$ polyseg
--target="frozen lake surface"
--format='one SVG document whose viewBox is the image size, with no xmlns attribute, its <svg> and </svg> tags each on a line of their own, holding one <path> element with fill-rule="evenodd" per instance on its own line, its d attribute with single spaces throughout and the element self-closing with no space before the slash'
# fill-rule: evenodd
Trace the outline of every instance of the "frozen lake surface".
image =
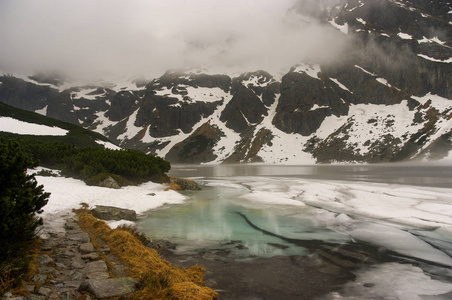
<svg viewBox="0 0 452 300">
<path fill-rule="evenodd" d="M 396 299 L 450 299 L 451 295 L 431 297 L 452 292 L 452 167 L 437 165 L 397 165 L 325 166 L 272 166 L 256 165 L 174 166 L 169 175 L 193 179 L 201 185 L 202 190 L 182 192 L 187 198 L 183 204 L 163 206 L 151 211 L 139 221 L 139 228 L 154 239 L 168 239 L 178 243 L 178 252 L 192 252 L 200 249 L 221 247 L 230 250 L 236 259 L 282 255 L 309 255 L 309 250 L 292 241 L 311 240 L 335 244 L 365 242 L 389 251 L 402 262 L 383 263 L 356 273 L 357 279 L 346 286 L 335 299 L 345 299 L 371 293 L 373 299 L 392 297 Z M 378 283 L 370 287 L 361 285 L 369 278 Z"/>
</svg>

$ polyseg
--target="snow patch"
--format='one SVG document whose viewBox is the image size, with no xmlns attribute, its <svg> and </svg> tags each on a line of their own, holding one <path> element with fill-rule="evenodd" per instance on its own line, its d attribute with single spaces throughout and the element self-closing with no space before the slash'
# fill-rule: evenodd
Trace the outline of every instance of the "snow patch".
<svg viewBox="0 0 452 300">
<path fill-rule="evenodd" d="M 364 6 L 364 3 L 362 1 L 358 1 L 359 5 L 352 8 L 348 9 L 348 4 L 350 3 L 346 3 L 345 7 L 344 8 L 348 10 L 350 12 L 354 11 L 354 10 L 363 6 Z"/>
<path fill-rule="evenodd" d="M 396 90 L 400 91 L 400 89 L 395 87 L 390 84 L 389 84 L 387 80 L 383 78 L 376 78 L 377 81 L 382 84 L 388 87 L 398 89 Z"/>
<path fill-rule="evenodd" d="M 349 92 L 349 93 L 353 94 L 354 93 L 350 91 L 346 86 L 341 83 L 336 79 L 334 78 L 330 78 L 330 80 L 337 84 L 340 88 L 344 90 Z"/>
<path fill-rule="evenodd" d="M 418 39 L 418 43 L 436 43 L 440 45 L 445 46 L 445 42 L 441 41 L 438 37 L 434 37 L 430 39 L 429 39 L 424 36 L 423 39 L 419 40 Z"/>
<path fill-rule="evenodd" d="M 272 80 L 268 80 L 263 76 L 259 76 L 253 75 L 247 80 L 243 80 L 242 83 L 245 87 L 248 87 L 249 85 L 259 87 L 265 87 L 272 83 Z M 263 78 L 264 80 L 265 81 L 261 82 Z"/>
<path fill-rule="evenodd" d="M 114 150 L 121 150 L 121 147 L 118 146 L 110 142 L 103 141 L 99 140 L 94 141 L 98 144 L 99 144 L 104 146 L 104 148 Z"/>
<path fill-rule="evenodd" d="M 416 55 L 427 60 L 434 61 L 432 62 L 447 63 L 452 63 L 452 57 L 449 58 L 444 60 L 436 59 L 423 54 L 418 54 Z"/>
<path fill-rule="evenodd" d="M 316 64 L 299 64 L 301 65 L 297 65 L 293 71 L 293 72 L 300 73 L 305 73 L 311 77 L 321 80 L 320 79 L 318 75 L 321 71 L 320 65 Z"/>
<path fill-rule="evenodd" d="M 117 137 L 118 140 L 121 140 L 130 139 L 136 136 L 136 135 L 144 128 L 135 126 L 136 119 L 139 109 L 136 109 L 128 118 L 126 126 L 126 131 Z"/>
<path fill-rule="evenodd" d="M 256 128 L 255 133 L 262 129 L 266 129 L 270 131 L 273 138 L 271 141 L 271 146 L 265 144 L 258 153 L 258 156 L 262 158 L 265 163 L 272 164 L 292 165 L 301 164 L 315 164 L 315 160 L 310 153 L 303 151 L 304 145 L 307 142 L 308 138 L 297 134 L 288 134 L 276 128 L 272 123 L 272 121 L 276 113 L 276 108 L 279 101 L 280 94 L 278 94 L 276 99 L 269 109 L 268 115 L 264 117 L 264 120 Z"/>
<path fill-rule="evenodd" d="M 43 136 L 47 135 L 54 136 L 65 136 L 68 132 L 67 130 L 57 127 L 53 127 L 32 123 L 22 121 L 8 117 L 0 117 L 0 131 L 13 133 L 17 134 L 28 135 L 36 135 Z"/>
<path fill-rule="evenodd" d="M 47 114 L 47 110 L 48 106 L 47 104 L 44 108 L 37 110 L 35 110 L 35 112 L 44 116 L 48 115 Z"/>
<path fill-rule="evenodd" d="M 355 67 L 372 76 L 377 76 L 377 75 L 369 71 L 368 71 L 361 67 L 357 65 L 355 65 Z"/>
<path fill-rule="evenodd" d="M 415 96 L 410 96 L 414 99 L 422 104 L 424 104 L 430 100 L 431 100 L 432 104 L 431 105 L 439 110 L 440 112 L 452 108 L 452 99 L 445 98 L 438 95 L 432 94 L 430 92 L 425 95 L 421 97 Z"/>
<path fill-rule="evenodd" d="M 398 36 L 402 39 L 407 40 L 413 39 L 414 38 L 410 35 L 406 33 L 401 32 L 399 34 L 398 32 Z"/>
<path fill-rule="evenodd" d="M 89 100 L 95 100 L 99 97 L 101 97 L 105 96 L 107 92 L 106 92 L 105 88 L 102 94 L 96 94 L 98 93 L 92 94 L 90 94 L 95 92 L 99 89 L 97 87 L 95 88 L 79 88 L 81 89 L 77 92 L 73 91 L 70 95 L 71 95 L 71 99 L 79 99 L 83 98 Z"/>
<path fill-rule="evenodd" d="M 361 18 L 356 18 L 357 21 L 364 25 L 366 25 L 367 22 L 365 21 Z"/>
<path fill-rule="evenodd" d="M 341 32 L 347 35 L 349 30 L 348 25 L 348 23 L 344 23 L 344 25 L 340 25 L 335 22 L 335 19 L 332 20 L 328 22 L 330 23 L 330 24 L 336 28 Z"/>
<path fill-rule="evenodd" d="M 200 87 L 194 87 L 186 85 L 178 85 L 177 88 L 186 91 L 187 94 L 185 96 L 181 94 L 173 94 L 172 89 L 164 88 L 155 91 L 156 95 L 165 97 L 169 97 L 178 99 L 178 101 L 185 101 L 208 102 L 214 102 L 224 100 L 229 94 L 225 92 L 221 89 L 217 87 L 212 88 Z"/>
<path fill-rule="evenodd" d="M 310 111 L 315 111 L 315 110 L 324 108 L 328 109 L 331 107 L 327 106 L 319 106 L 318 104 L 314 104 L 312 108 L 311 107 Z"/>
</svg>

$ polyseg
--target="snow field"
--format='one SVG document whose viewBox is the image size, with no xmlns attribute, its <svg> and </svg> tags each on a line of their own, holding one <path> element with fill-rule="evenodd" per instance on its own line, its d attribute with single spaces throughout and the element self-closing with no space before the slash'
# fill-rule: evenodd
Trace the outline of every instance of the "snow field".
<svg viewBox="0 0 452 300">
<path fill-rule="evenodd" d="M 50 177 L 36 176 L 39 185 L 43 185 L 45 192 L 51 193 L 48 204 L 44 207 L 44 211 L 42 217 L 47 221 L 46 226 L 54 227 L 55 230 L 62 229 L 62 224 L 57 223 L 61 216 L 69 213 L 74 209 L 80 208 L 82 203 L 87 203 L 92 209 L 97 205 L 115 206 L 122 208 L 131 209 L 136 211 L 138 215 L 143 215 L 148 211 L 166 204 L 182 204 L 186 199 L 186 197 L 174 191 L 164 191 L 165 185 L 149 182 L 136 186 L 129 186 L 118 189 L 113 189 L 86 185 L 83 181 L 71 178 L 57 177 Z M 113 227 L 123 223 L 124 222 L 113 222 Z M 35 172 L 35 170 L 29 170 L 29 174 Z"/>
</svg>

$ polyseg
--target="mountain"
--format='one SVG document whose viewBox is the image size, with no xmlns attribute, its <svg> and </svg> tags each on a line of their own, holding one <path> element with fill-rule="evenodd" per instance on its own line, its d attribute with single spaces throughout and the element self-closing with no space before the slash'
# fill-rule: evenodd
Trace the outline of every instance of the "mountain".
<svg viewBox="0 0 452 300">
<path fill-rule="evenodd" d="M 303 61 L 281 74 L 271 74 L 262 70 L 235 75 L 210 73 L 205 70 L 172 70 L 151 81 L 129 81 L 128 86 L 98 85 L 70 86 L 58 77 L 40 74 L 29 77 L 16 77 L 8 74 L 0 77 L 0 101 L 9 105 L 73 123 L 98 132 L 124 147 L 137 149 L 159 155 L 174 163 L 220 163 L 257 162 L 290 164 L 344 162 L 383 162 L 413 160 L 435 160 L 447 157 L 452 149 L 452 1 L 404 0 L 301 0 L 287 14 L 296 17 L 295 28 L 314 23 L 342 32 L 349 45 L 346 55 L 332 61 Z"/>
</svg>

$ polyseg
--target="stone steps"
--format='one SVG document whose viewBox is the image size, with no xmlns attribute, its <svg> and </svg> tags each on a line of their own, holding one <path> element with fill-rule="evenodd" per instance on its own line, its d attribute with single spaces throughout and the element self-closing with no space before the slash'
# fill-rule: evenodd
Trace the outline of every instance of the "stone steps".
<svg viewBox="0 0 452 300">
<path fill-rule="evenodd" d="M 31 293 L 26 296 L 14 296 L 8 292 L 2 299 L 15 300 L 50 300 L 107 299 L 113 297 L 123 297 L 135 291 L 138 285 L 138 281 L 129 277 L 116 277 L 125 273 L 126 266 L 116 263 L 109 268 L 102 257 L 109 255 L 110 249 L 105 246 L 96 250 L 87 233 L 82 230 L 73 218 L 69 216 L 64 227 L 65 233 L 47 232 L 48 238 L 43 239 L 42 253 L 38 258 L 39 267 L 36 275 L 32 278 L 32 282 L 22 287 Z"/>
</svg>

